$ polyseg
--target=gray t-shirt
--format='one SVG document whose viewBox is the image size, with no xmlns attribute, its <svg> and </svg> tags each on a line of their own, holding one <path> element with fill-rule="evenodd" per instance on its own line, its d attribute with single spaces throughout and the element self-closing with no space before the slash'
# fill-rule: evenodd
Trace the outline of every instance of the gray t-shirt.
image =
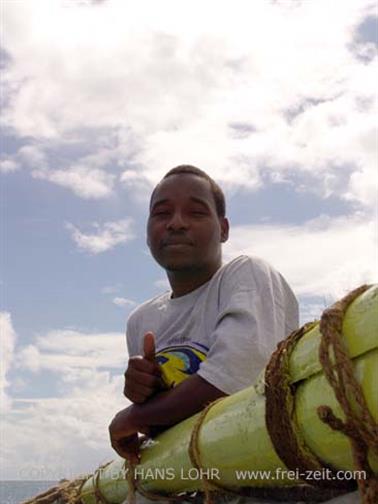
<svg viewBox="0 0 378 504">
<path fill-rule="evenodd" d="M 130 356 L 143 355 L 143 337 L 146 332 L 151 331 L 155 334 L 157 358 L 163 368 L 171 361 L 175 370 L 168 378 L 174 384 L 196 371 L 201 377 L 227 394 L 231 394 L 253 384 L 279 342 L 298 327 L 298 306 L 295 296 L 283 277 L 263 260 L 254 257 L 240 256 L 219 269 L 210 281 L 184 296 L 172 299 L 169 291 L 142 304 L 131 313 L 127 325 L 127 343 Z M 269 503 L 257 498 L 226 497 L 218 497 L 217 502 L 232 504 Z M 353 493 L 328 501 L 333 504 L 353 504 L 358 502 L 358 493 Z M 153 502 L 137 494 L 137 504 L 145 504 Z"/>
<path fill-rule="evenodd" d="M 169 291 L 146 302 L 140 306 L 130 315 L 127 326 L 127 343 L 130 356 L 143 355 L 143 336 L 149 330 L 155 334 L 158 360 L 162 365 L 170 359 L 182 372 L 182 377 L 195 373 L 227 394 L 231 394 L 251 385 L 267 362 L 277 343 L 298 327 L 298 304 L 292 291 L 281 275 L 261 259 L 244 256 L 240 256 L 219 269 L 210 281 L 186 295 L 172 299 Z M 180 373 L 174 372 L 172 377 L 173 385 L 180 381 Z"/>
</svg>

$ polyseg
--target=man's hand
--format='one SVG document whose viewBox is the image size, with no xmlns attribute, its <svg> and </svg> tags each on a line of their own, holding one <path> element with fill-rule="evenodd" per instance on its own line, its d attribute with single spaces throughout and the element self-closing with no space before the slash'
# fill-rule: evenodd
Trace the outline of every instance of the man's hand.
<svg viewBox="0 0 378 504">
<path fill-rule="evenodd" d="M 138 435 L 138 431 L 147 433 L 148 429 L 137 425 L 135 411 L 137 407 L 131 406 L 117 413 L 109 426 L 109 431 L 112 447 L 120 456 L 126 459 L 133 464 L 138 464 L 140 459 L 139 452 L 140 441 Z"/>
<path fill-rule="evenodd" d="M 118 454 L 135 464 L 139 463 L 139 452 L 140 440 L 137 434 L 139 432 L 150 436 L 158 433 L 203 409 L 208 403 L 226 395 L 223 391 L 218 389 L 196 374 L 183 381 L 177 387 L 157 393 L 154 397 L 142 404 L 135 404 L 117 413 L 109 427 L 112 446 Z"/>
<path fill-rule="evenodd" d="M 125 373 L 125 380 L 124 395 L 134 403 L 143 403 L 156 392 L 164 387 L 161 378 L 161 372 L 159 367 L 155 360 L 155 343 L 153 333 L 149 332 L 144 335 L 144 356 L 131 357 L 128 363 L 128 367 Z"/>
</svg>

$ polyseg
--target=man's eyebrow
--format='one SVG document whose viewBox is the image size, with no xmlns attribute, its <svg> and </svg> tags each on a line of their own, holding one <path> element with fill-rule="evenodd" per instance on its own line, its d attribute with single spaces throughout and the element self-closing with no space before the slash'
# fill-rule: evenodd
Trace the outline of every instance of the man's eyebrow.
<svg viewBox="0 0 378 504">
<path fill-rule="evenodd" d="M 206 207 L 207 208 L 209 208 L 209 205 L 207 201 L 197 197 L 190 197 L 190 200 L 196 203 L 198 203 Z"/>
<path fill-rule="evenodd" d="M 207 208 L 209 208 L 209 205 L 206 200 L 193 196 L 189 198 L 192 202 L 198 203 L 202 205 Z M 162 198 L 152 203 L 151 209 L 153 209 L 157 206 L 167 203 L 169 203 L 170 199 L 168 198 Z"/>
<path fill-rule="evenodd" d="M 151 205 L 151 209 L 152 209 L 159 205 L 164 204 L 170 201 L 169 200 L 168 198 L 164 198 L 159 200 L 158 200 L 152 203 L 154 204 Z"/>
</svg>

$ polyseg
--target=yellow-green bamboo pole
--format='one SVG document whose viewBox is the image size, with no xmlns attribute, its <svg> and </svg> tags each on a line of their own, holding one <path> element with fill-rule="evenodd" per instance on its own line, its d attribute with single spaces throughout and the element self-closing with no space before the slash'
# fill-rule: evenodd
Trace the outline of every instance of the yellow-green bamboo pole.
<svg viewBox="0 0 378 504">
<path fill-rule="evenodd" d="M 226 398 L 212 407 L 209 411 L 202 426 L 199 438 L 202 465 L 215 482 L 230 487 L 253 486 L 276 486 L 293 485 L 292 477 L 285 476 L 285 468 L 275 451 L 265 425 L 265 402 L 263 378 L 262 374 L 255 385 Z M 343 434 L 333 431 L 318 418 L 317 406 L 325 404 L 331 407 L 336 416 L 343 418 L 343 414 L 331 388 L 322 372 L 318 357 L 320 333 L 317 325 L 299 341 L 291 356 L 289 366 L 291 383 L 299 383 L 296 393 L 296 416 L 303 438 L 311 450 L 326 463 L 340 470 L 354 470 L 349 442 Z M 191 431 L 199 415 L 195 415 L 163 433 L 142 450 L 141 464 L 136 468 L 141 486 L 148 491 L 171 493 L 194 490 L 202 487 L 200 475 L 191 464 L 188 453 Z M 355 374 L 362 387 L 369 409 L 376 421 L 378 417 L 378 397 L 374 389 L 378 381 L 378 286 L 373 286 L 350 305 L 345 315 L 343 326 L 343 336 L 354 365 Z M 99 489 L 108 501 L 121 504 L 127 496 L 127 485 L 123 468 L 123 460 L 118 459 L 102 470 L 98 482 Z M 83 485 L 81 497 L 85 504 L 95 503 L 93 476 Z M 247 470 L 271 471 L 269 480 L 260 473 L 260 477 L 240 473 Z M 378 473 L 378 459 L 371 455 L 370 460 L 373 470 Z"/>
</svg>

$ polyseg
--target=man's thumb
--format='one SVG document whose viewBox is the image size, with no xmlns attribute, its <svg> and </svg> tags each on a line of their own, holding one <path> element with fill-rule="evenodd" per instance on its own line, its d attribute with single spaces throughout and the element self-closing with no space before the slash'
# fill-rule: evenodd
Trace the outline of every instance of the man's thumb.
<svg viewBox="0 0 378 504">
<path fill-rule="evenodd" d="M 144 356 L 147 360 L 152 361 L 154 361 L 155 357 L 155 338 L 153 333 L 151 332 L 147 332 L 144 337 Z"/>
</svg>

